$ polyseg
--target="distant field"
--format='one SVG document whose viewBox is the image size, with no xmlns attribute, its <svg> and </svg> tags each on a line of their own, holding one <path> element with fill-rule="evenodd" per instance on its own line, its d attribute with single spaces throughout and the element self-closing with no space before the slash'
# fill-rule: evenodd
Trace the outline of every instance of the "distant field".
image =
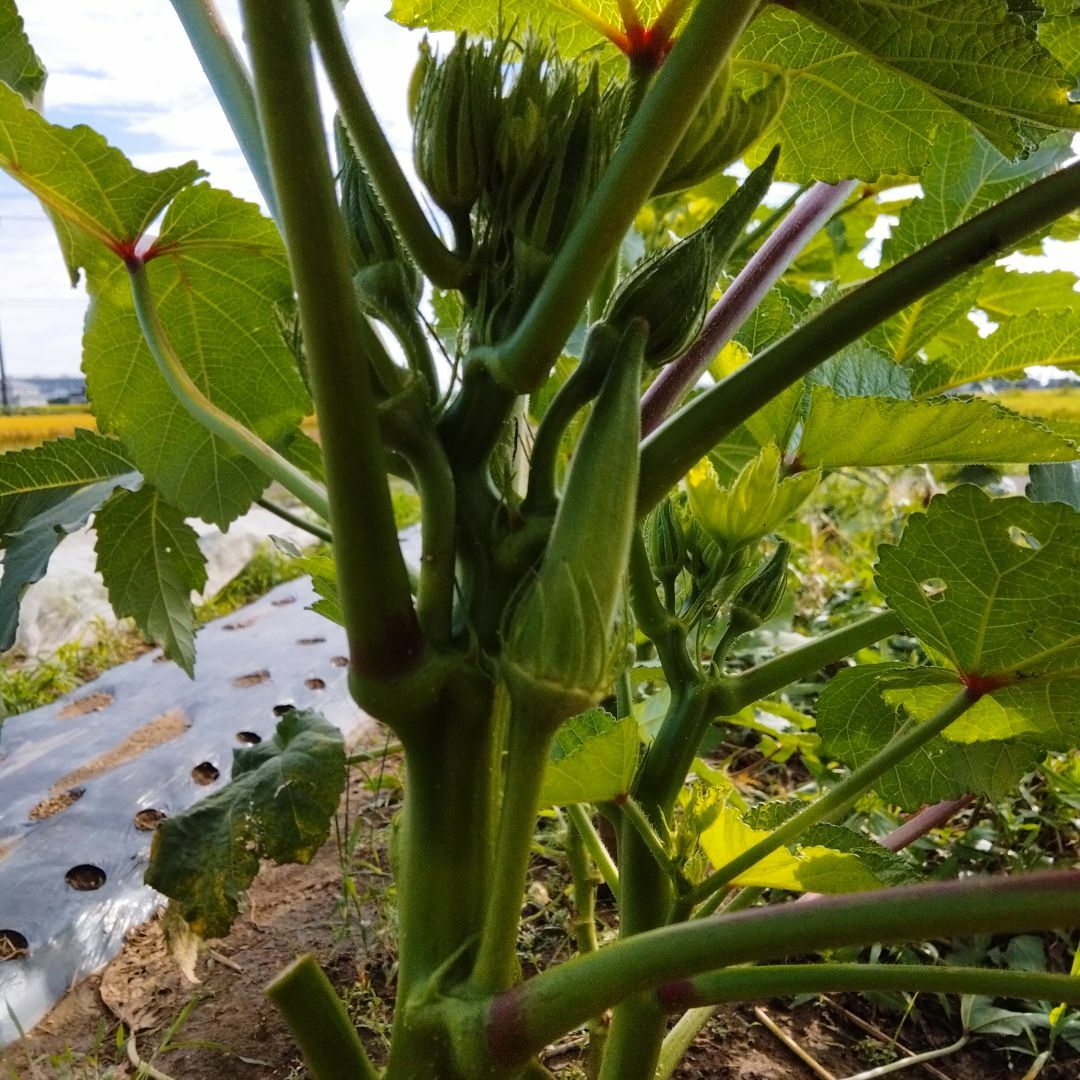
<svg viewBox="0 0 1080 1080">
<path fill-rule="evenodd" d="M 1049 426 L 1068 438 L 1080 440 L 1080 387 L 1074 388 L 1055 387 L 1044 390 L 1006 390 L 994 395 L 995 399 L 1008 408 L 1020 413 L 1045 420 Z"/>
<path fill-rule="evenodd" d="M 76 428 L 94 429 L 96 425 L 94 417 L 89 412 L 63 411 L 59 408 L 11 415 L 0 415 L 0 452 L 35 446 L 52 439 L 72 435 Z"/>
</svg>

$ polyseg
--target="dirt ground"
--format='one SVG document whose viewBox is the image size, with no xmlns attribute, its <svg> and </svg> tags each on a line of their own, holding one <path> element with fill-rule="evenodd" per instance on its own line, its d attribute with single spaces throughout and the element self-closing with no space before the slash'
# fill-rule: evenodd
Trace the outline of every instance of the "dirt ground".
<svg viewBox="0 0 1080 1080">
<path fill-rule="evenodd" d="M 133 931 L 122 953 L 104 971 L 78 984 L 25 1040 L 0 1051 L 0 1075 L 29 1080 L 95 1080 L 156 1075 L 177 1080 L 302 1080 L 305 1074 L 297 1050 L 262 989 L 297 953 L 313 952 L 344 996 L 374 1059 L 382 1060 L 390 1021 L 393 984 L 392 907 L 384 841 L 400 792 L 395 781 L 396 762 L 390 758 L 384 774 L 377 766 L 354 774 L 332 837 L 309 866 L 265 866 L 231 935 L 201 952 L 196 969 L 199 984 L 188 982 L 168 956 L 160 918 Z M 853 996 L 829 996 L 791 1006 L 782 1002 L 764 1002 L 764 1015 L 751 1006 L 723 1007 L 702 1032 L 676 1076 L 685 1080 L 843 1080 L 902 1056 L 889 1041 L 901 1019 Z M 569 908 L 555 865 L 537 862 L 524 924 L 525 961 L 542 965 L 566 954 Z M 901 1073 L 912 1080 L 1020 1080 L 1032 1061 L 1028 1056 L 1006 1053 L 1001 1042 L 976 1039 L 961 1052 Z M 950 1044 L 959 1030 L 934 1000 L 921 1003 L 903 1022 L 898 1042 L 913 1053 Z M 548 1052 L 544 1063 L 565 1080 L 580 1076 L 580 1039 L 571 1038 Z M 1041 1080 L 1078 1080 L 1080 1065 L 1074 1058 L 1052 1062 L 1040 1073 Z M 127 1032 L 135 1033 L 135 1055 L 154 1070 L 139 1072 L 122 1040 Z M 817 1063 L 817 1069 L 800 1060 L 781 1038 L 786 1035 Z M 600 918 L 610 924 L 612 912 L 601 904 Z"/>
</svg>

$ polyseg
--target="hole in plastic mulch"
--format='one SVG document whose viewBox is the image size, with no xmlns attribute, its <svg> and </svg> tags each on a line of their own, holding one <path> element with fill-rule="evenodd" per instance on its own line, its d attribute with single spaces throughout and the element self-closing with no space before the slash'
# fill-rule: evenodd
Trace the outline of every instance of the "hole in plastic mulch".
<svg viewBox="0 0 1080 1080">
<path fill-rule="evenodd" d="M 154 831 L 158 826 L 167 816 L 164 812 L 154 808 L 146 808 L 139 811 L 135 814 L 133 819 L 136 829 L 146 832 Z"/>
<path fill-rule="evenodd" d="M 26 937 L 17 931 L 10 929 L 0 929 L 0 962 L 19 959 L 29 955 L 29 943 Z"/>
<path fill-rule="evenodd" d="M 91 864 L 80 864 L 68 870 L 65 876 L 65 880 L 70 887 L 77 891 L 93 891 L 102 887 L 106 881 L 106 874 L 102 869 Z"/>
<path fill-rule="evenodd" d="M 195 783 L 204 786 L 208 785 L 216 781 L 220 775 L 218 768 L 208 761 L 204 761 L 194 767 L 191 774 Z"/>
</svg>

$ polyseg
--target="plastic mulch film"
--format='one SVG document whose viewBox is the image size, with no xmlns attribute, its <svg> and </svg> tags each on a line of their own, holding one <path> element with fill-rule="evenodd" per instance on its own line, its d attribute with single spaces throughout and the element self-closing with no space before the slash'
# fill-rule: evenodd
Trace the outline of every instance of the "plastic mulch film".
<svg viewBox="0 0 1080 1080">
<path fill-rule="evenodd" d="M 228 781 L 233 749 L 270 737 L 282 713 L 291 707 L 319 709 L 351 741 L 373 723 L 348 698 L 345 631 L 306 609 L 315 597 L 308 579 L 287 582 L 253 604 L 205 627 L 199 634 L 194 681 L 155 651 L 114 669 L 50 705 L 6 720 L 0 733 L 0 1046 L 27 1032 L 74 983 L 102 966 L 120 950 L 127 931 L 150 917 L 164 899 L 142 883 L 154 827 L 162 815 L 176 814 Z"/>
</svg>

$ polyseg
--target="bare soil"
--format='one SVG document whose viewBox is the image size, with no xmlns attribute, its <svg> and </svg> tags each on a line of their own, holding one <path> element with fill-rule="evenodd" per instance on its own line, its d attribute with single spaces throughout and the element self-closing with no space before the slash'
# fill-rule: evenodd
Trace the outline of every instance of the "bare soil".
<svg viewBox="0 0 1080 1080">
<path fill-rule="evenodd" d="M 332 837 L 308 866 L 265 866 L 251 891 L 247 908 L 228 937 L 201 951 L 195 969 L 199 983 L 189 982 L 168 954 L 161 917 L 133 931 L 120 955 L 101 972 L 75 986 L 27 1038 L 0 1052 L 0 1076 L 31 1080 L 120 1078 L 141 1076 L 122 1044 L 124 1034 L 135 1033 L 135 1055 L 174 1080 L 301 1080 L 306 1074 L 294 1043 L 263 994 L 264 985 L 299 953 L 313 952 L 345 998 L 375 1061 L 384 1059 L 393 992 L 392 899 L 384 841 L 400 795 L 395 774 L 401 763 L 389 758 L 384 773 L 377 764 L 354 773 Z M 891 1040 L 899 1027 L 898 1043 L 913 1053 L 952 1043 L 959 1034 L 958 1022 L 934 999 L 921 998 L 906 1020 L 859 997 L 836 995 L 799 1003 L 763 1002 L 766 1017 L 818 1064 L 816 1069 L 801 1061 L 750 1005 L 722 1007 L 703 1031 L 675 1076 L 683 1080 L 842 1080 L 903 1055 Z M 566 957 L 569 947 L 569 905 L 559 868 L 540 859 L 534 866 L 522 937 L 523 965 L 532 969 Z M 910 1080 L 1004 1080 L 1023 1077 L 1032 1060 L 989 1040 L 974 1040 L 961 1052 L 899 1073 Z M 545 1064 L 564 1080 L 581 1077 L 581 1038 L 571 1038 L 545 1054 Z M 1041 1080 L 1078 1080 L 1080 1063 L 1060 1056 L 1040 1073 Z M 612 909 L 601 904 L 599 919 L 614 931 Z"/>
</svg>

